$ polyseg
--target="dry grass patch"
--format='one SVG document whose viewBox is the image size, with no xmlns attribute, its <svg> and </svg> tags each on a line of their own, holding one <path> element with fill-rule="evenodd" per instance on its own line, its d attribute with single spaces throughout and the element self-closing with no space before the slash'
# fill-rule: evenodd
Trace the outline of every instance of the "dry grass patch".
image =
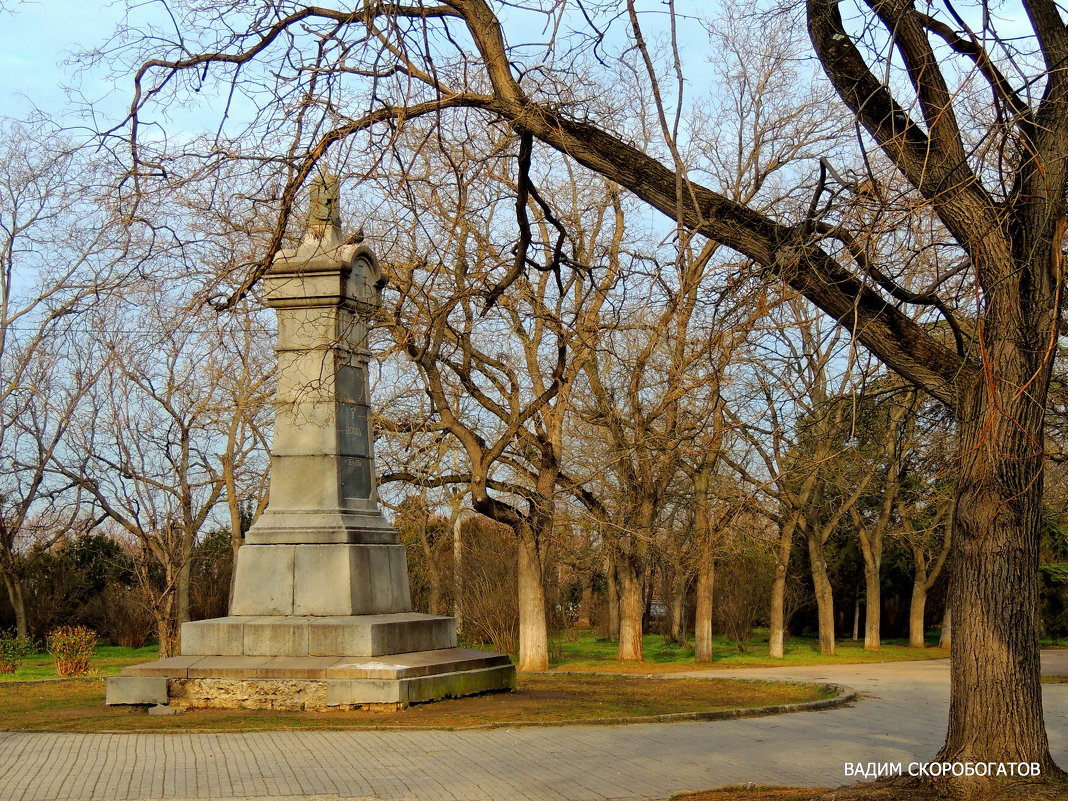
<svg viewBox="0 0 1068 801">
<path fill-rule="evenodd" d="M 0 727 L 7 730 L 46 731 L 241 731 L 311 729 L 452 728 L 483 726 L 564 723 L 580 721 L 614 721 L 660 715 L 800 703 L 834 696 L 829 688 L 808 684 L 692 679 L 656 679 L 610 676 L 534 674 L 520 674 L 517 692 L 492 694 L 417 705 L 398 712 L 345 711 L 295 712 L 253 710 L 196 710 L 173 716 L 148 716 L 141 708 L 104 706 L 104 680 L 91 679 L 0 684 Z"/>
</svg>

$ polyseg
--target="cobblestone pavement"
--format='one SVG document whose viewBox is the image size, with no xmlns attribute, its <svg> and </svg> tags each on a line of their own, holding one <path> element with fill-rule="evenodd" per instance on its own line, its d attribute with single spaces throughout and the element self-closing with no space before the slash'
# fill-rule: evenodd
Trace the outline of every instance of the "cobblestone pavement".
<svg viewBox="0 0 1068 801">
<path fill-rule="evenodd" d="M 851 685 L 866 696 L 849 708 L 742 720 L 600 727 L 577 726 L 449 732 L 291 732 L 235 734 L 65 734 L 0 732 L 0 801 L 125 801 L 133 799 L 255 799 L 323 801 L 358 799 L 418 799 L 425 801 L 664 799 L 676 792 L 745 781 L 832 786 L 844 783 L 843 763 L 930 760 L 943 740 L 948 704 L 948 661 L 715 672 L 746 677 L 830 681 Z M 1061 765 L 1068 765 L 1068 684 L 1045 685 L 1046 717 L 1053 755 Z M 1046 672 L 1068 673 L 1068 652 L 1049 652 L 1043 656 Z"/>
</svg>

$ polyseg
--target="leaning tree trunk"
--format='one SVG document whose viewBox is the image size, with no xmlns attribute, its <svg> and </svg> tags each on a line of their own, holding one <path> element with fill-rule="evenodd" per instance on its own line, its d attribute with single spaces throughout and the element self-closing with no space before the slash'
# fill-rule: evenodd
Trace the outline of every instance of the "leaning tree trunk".
<svg viewBox="0 0 1068 801">
<path fill-rule="evenodd" d="M 547 670 L 549 666 L 547 636 L 546 606 L 540 554 L 532 531 L 527 530 L 520 532 L 518 547 L 519 661 L 517 669 L 521 671 L 538 671 Z"/>
<path fill-rule="evenodd" d="M 818 533 L 807 532 L 807 540 L 818 613 L 820 650 L 821 654 L 830 655 L 835 653 L 835 628 L 832 587 L 828 577 L 822 541 Z"/>
<path fill-rule="evenodd" d="M 695 660 L 701 662 L 713 662 L 713 649 L 712 645 L 713 631 L 713 618 L 714 564 L 711 559 L 703 558 L 699 566 L 696 591 L 695 630 Z"/>
<path fill-rule="evenodd" d="M 639 661 L 643 660 L 642 643 L 642 621 L 645 607 L 642 577 L 636 569 L 631 559 L 624 556 L 617 561 L 617 574 L 620 580 L 619 646 L 618 659 L 622 661 Z"/>
<path fill-rule="evenodd" d="M 1050 755 L 1043 719 L 1038 624 L 1038 570 L 1043 488 L 1043 417 L 1050 367 L 1042 361 L 1040 343 L 1032 341 L 1033 351 L 1020 348 L 1020 339 L 1000 338 L 987 343 L 991 379 L 983 378 L 961 404 L 958 494 L 953 523 L 952 570 L 950 589 L 954 641 L 951 656 L 951 700 L 947 738 L 938 758 L 959 761 L 1026 761 L 1040 764 L 1044 775 L 1057 769 Z M 987 329 L 1000 319 L 1006 329 L 1019 322 L 997 314 L 996 306 L 988 312 Z"/>
</svg>

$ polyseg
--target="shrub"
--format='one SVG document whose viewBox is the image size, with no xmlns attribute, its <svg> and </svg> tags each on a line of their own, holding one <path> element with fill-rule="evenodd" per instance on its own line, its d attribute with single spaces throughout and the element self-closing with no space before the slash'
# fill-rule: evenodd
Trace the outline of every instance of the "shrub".
<svg viewBox="0 0 1068 801">
<path fill-rule="evenodd" d="M 14 673 L 22 661 L 33 652 L 32 642 L 26 637 L 18 635 L 12 628 L 8 630 L 0 630 L 0 673 Z"/>
<path fill-rule="evenodd" d="M 136 583 L 129 587 L 115 582 L 106 586 L 99 597 L 101 609 L 100 619 L 103 625 L 100 632 L 114 644 L 130 648 L 141 648 L 150 637 L 155 633 L 156 625 L 151 605 L 151 596 L 143 587 Z"/>
<path fill-rule="evenodd" d="M 47 651 L 53 656 L 58 676 L 62 677 L 81 676 L 89 672 L 90 661 L 94 653 L 97 637 L 95 632 L 83 626 L 63 626 L 53 629 L 47 636 Z"/>
</svg>

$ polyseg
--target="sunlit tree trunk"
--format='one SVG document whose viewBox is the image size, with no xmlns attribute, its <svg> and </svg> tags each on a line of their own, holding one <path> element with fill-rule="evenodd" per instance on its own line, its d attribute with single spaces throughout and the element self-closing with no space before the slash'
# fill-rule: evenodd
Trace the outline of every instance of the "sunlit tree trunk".
<svg viewBox="0 0 1068 801">
<path fill-rule="evenodd" d="M 821 654 L 829 655 L 835 653 L 835 629 L 832 585 L 828 577 L 823 545 L 819 532 L 809 530 L 806 534 L 817 606 L 820 650 Z"/>
<path fill-rule="evenodd" d="M 714 562 L 710 559 L 702 559 L 699 566 L 696 589 L 695 627 L 694 631 L 695 643 L 695 660 L 701 662 L 711 662 L 713 658 L 713 620 Z"/>
<path fill-rule="evenodd" d="M 632 561 L 624 555 L 617 563 L 617 573 L 620 579 L 620 594 L 619 637 L 618 660 L 639 661 L 643 659 L 642 624 L 645 607 L 644 588 L 642 578 Z"/>
<path fill-rule="evenodd" d="M 546 671 L 549 666 L 547 643 L 546 607 L 541 558 L 536 538 L 525 525 L 519 537 L 518 551 L 519 656 L 518 671 Z"/>
<path fill-rule="evenodd" d="M 938 648 L 947 650 L 951 649 L 952 642 L 951 609 L 951 604 L 947 601 L 946 607 L 944 611 L 939 641 Z"/>
<path fill-rule="evenodd" d="M 617 563 L 617 557 L 612 553 L 607 558 L 607 637 L 610 642 L 618 642 L 620 634 L 620 607 L 619 584 L 619 573 Z"/>
</svg>

